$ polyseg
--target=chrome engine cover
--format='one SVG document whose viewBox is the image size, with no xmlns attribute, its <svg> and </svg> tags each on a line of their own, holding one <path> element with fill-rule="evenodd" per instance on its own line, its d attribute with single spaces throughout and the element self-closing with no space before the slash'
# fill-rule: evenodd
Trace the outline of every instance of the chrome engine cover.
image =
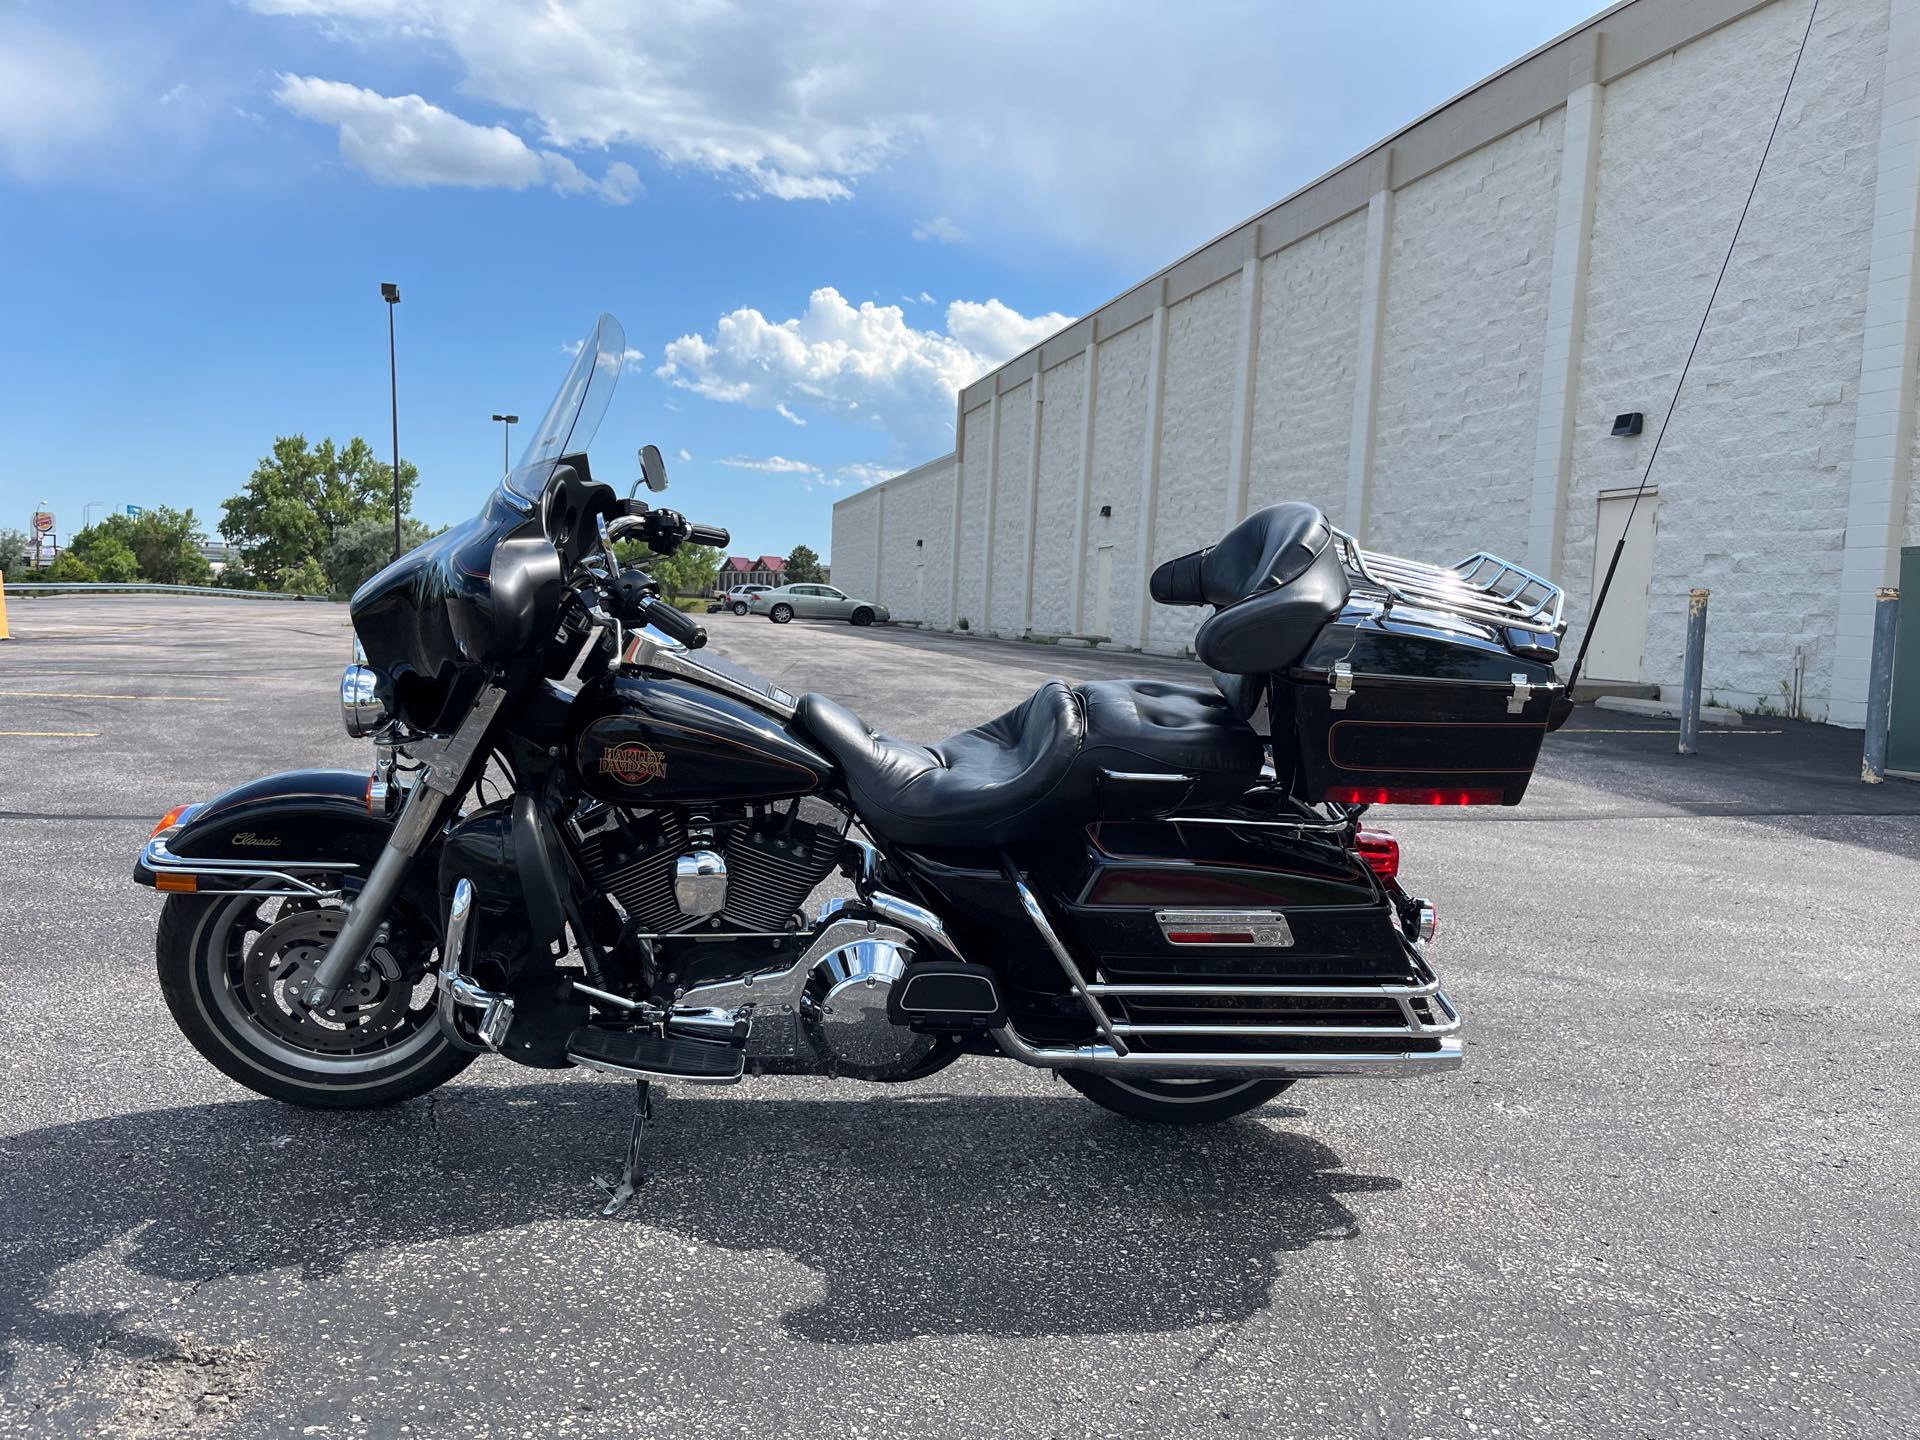
<svg viewBox="0 0 1920 1440">
<path fill-rule="evenodd" d="M 815 962 L 801 1004 L 802 1025 L 807 1038 L 837 1073 L 865 1079 L 881 1079 L 913 1073 L 933 1053 L 938 1039 L 893 1023 L 888 1014 L 890 993 L 914 955 L 910 946 L 890 940 L 861 939 L 828 952 Z"/>
</svg>

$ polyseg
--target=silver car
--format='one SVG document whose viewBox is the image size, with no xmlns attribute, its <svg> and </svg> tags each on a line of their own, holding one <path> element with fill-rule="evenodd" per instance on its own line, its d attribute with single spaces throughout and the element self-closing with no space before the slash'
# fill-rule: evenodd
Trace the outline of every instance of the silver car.
<svg viewBox="0 0 1920 1440">
<path fill-rule="evenodd" d="M 815 583 L 793 583 L 751 595 L 747 602 L 751 613 L 768 616 L 774 623 L 785 624 L 796 618 L 844 620 L 856 626 L 889 621 L 890 613 L 886 607 L 875 601 L 852 597 L 830 585 Z"/>
</svg>

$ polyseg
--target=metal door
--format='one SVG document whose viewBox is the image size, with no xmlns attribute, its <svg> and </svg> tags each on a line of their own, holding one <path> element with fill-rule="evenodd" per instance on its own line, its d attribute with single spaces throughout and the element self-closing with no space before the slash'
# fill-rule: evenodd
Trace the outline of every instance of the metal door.
<svg viewBox="0 0 1920 1440">
<path fill-rule="evenodd" d="M 1598 504 L 1590 603 L 1597 599 L 1616 545 L 1632 511 L 1632 525 L 1589 649 L 1585 673 L 1590 679 L 1637 682 L 1641 680 L 1656 527 L 1657 491 L 1649 490 L 1642 495 L 1635 510 L 1632 492 L 1601 495 Z"/>
</svg>

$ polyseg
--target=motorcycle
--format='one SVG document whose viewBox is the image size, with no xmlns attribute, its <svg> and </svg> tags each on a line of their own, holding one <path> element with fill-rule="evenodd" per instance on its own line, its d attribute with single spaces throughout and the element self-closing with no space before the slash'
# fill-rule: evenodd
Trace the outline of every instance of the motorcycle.
<svg viewBox="0 0 1920 1440">
<path fill-rule="evenodd" d="M 159 982 L 178 1028 L 216 1068 L 261 1094 L 307 1106 L 362 1109 L 422 1095 L 485 1053 L 538 1068 L 580 1067 L 634 1080 L 634 1123 L 604 1213 L 618 1213 L 640 1182 L 655 1083 L 729 1083 L 751 1072 L 915 1082 L 971 1054 L 1051 1070 L 1092 1102 L 1135 1119 L 1195 1124 L 1241 1115 L 1304 1077 L 1430 1075 L 1462 1063 L 1461 1021 L 1429 962 L 1437 911 L 1401 885 L 1399 843 L 1365 818 L 1373 804 L 1518 804 L 1543 741 L 1569 708 L 1552 666 L 1564 629 L 1557 586 L 1485 552 L 1446 568 L 1366 551 L 1309 504 L 1272 505 L 1151 576 L 1156 602 L 1212 608 L 1192 642 L 1214 682 L 1050 680 L 1007 714 L 932 746 L 887 737 L 823 694 L 794 694 L 706 649 L 706 632 L 614 548 L 631 537 L 658 554 L 730 537 L 638 496 L 667 488 L 661 452 L 649 445 L 628 498 L 593 478 L 586 453 L 620 372 L 625 336 L 602 316 L 521 457 L 474 516 L 393 562 L 352 597 L 357 654 L 340 685 L 345 728 L 375 746 L 370 770 L 293 770 L 167 812 L 142 850 L 134 878 L 167 896 L 156 933 Z M 837 872 L 854 892 L 809 904 Z"/>
</svg>

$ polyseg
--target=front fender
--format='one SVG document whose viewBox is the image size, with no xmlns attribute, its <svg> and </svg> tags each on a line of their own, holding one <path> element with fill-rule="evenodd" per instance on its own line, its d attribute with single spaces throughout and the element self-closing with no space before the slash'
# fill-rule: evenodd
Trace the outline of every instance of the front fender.
<svg viewBox="0 0 1920 1440">
<path fill-rule="evenodd" d="M 388 839 L 392 821 L 369 813 L 366 797 L 369 775 L 359 770 L 311 769 L 281 773 L 252 781 L 184 811 L 173 825 L 158 830 L 148 841 L 134 867 L 135 882 L 178 893 L 210 893 L 202 885 L 189 886 L 184 877 L 224 877 L 241 881 L 277 872 L 296 877 L 305 869 L 364 877 Z"/>
</svg>

